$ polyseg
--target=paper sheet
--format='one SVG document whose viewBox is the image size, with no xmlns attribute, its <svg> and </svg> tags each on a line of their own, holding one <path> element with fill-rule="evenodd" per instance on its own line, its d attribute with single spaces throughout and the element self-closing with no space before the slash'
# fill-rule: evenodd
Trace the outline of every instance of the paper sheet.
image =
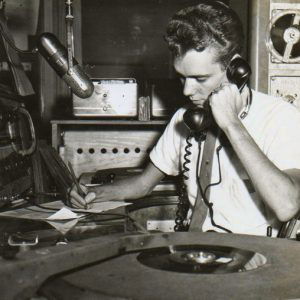
<svg viewBox="0 0 300 300">
<path fill-rule="evenodd" d="M 104 202 L 96 203 L 93 204 L 93 208 L 89 209 L 83 209 L 71 208 L 66 206 L 60 201 L 53 201 L 55 202 L 51 202 L 44 204 L 43 203 L 43 207 L 53 209 L 65 208 L 69 210 L 70 211 L 80 213 L 99 213 L 120 207 L 126 206 L 131 204 L 131 203 L 120 201 L 108 201 Z"/>
<path fill-rule="evenodd" d="M 39 206 L 32 206 L 24 208 L 16 209 L 0 213 L 0 217 L 9 217 L 19 219 L 25 219 L 34 220 L 45 221 L 53 227 L 58 231 L 64 235 L 70 230 L 78 223 L 79 219 L 84 217 L 88 214 L 95 213 L 95 214 L 114 209 L 120 207 L 126 206 L 132 204 L 123 202 L 111 201 L 96 203 L 93 208 L 88 210 L 71 208 L 64 205 L 63 201 L 55 201 L 42 204 Z"/>
<path fill-rule="evenodd" d="M 93 208 L 88 210 L 71 208 L 64 205 L 63 201 L 56 201 L 52 202 L 46 203 L 39 206 L 32 206 L 24 208 L 17 209 L 0 213 L 0 216 L 34 220 L 48 220 L 49 218 L 53 220 L 71 220 L 75 218 L 81 218 L 86 214 L 95 213 L 95 214 L 99 213 L 120 207 L 126 206 L 131 204 L 131 203 L 112 201 L 103 202 L 99 203 L 95 203 Z"/>
<path fill-rule="evenodd" d="M 78 223 L 79 219 L 71 219 L 73 220 L 56 221 L 58 220 L 53 221 L 47 220 L 47 223 L 51 225 L 53 227 L 59 232 L 63 235 L 67 234 L 74 226 Z"/>
<path fill-rule="evenodd" d="M 79 215 L 70 210 L 70 209 L 63 207 L 58 211 L 48 217 L 47 220 L 62 220 L 75 219 L 79 218 Z"/>
</svg>

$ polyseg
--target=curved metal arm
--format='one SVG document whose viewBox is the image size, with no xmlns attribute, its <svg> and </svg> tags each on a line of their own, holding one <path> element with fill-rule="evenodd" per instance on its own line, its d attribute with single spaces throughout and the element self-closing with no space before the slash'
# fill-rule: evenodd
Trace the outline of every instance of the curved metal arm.
<svg viewBox="0 0 300 300">
<path fill-rule="evenodd" d="M 33 153 L 36 147 L 36 140 L 35 131 L 32 119 L 28 111 L 25 109 L 19 106 L 18 111 L 21 113 L 26 116 L 29 124 L 31 136 L 31 141 L 32 139 L 31 145 L 27 148 L 29 149 L 24 149 L 20 150 L 14 142 L 13 139 L 13 129 L 11 123 L 8 124 L 8 128 L 11 139 L 12 137 L 12 142 L 11 144 L 14 151 L 19 154 L 25 156 L 25 155 L 29 155 Z"/>
</svg>

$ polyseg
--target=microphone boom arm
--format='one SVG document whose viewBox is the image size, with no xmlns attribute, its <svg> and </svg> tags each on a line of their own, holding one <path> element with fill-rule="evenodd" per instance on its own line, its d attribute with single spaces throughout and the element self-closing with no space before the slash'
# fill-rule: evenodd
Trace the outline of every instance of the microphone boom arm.
<svg viewBox="0 0 300 300">
<path fill-rule="evenodd" d="M 66 22 L 67 44 L 68 62 L 68 73 L 73 67 L 73 56 L 75 56 L 74 51 L 73 29 L 73 21 L 74 17 L 72 13 L 72 0 L 66 0 L 65 5 L 66 3 L 66 14 L 65 18 Z"/>
</svg>

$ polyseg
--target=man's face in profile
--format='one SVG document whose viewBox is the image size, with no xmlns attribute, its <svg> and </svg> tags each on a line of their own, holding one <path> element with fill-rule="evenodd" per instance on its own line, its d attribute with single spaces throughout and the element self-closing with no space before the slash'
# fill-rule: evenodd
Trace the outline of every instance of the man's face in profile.
<svg viewBox="0 0 300 300">
<path fill-rule="evenodd" d="M 199 107 L 203 107 L 209 96 L 214 89 L 220 86 L 221 83 L 228 81 L 226 75 L 226 71 L 219 62 L 216 62 L 216 52 L 214 48 L 210 47 L 201 52 L 194 50 L 187 51 L 184 55 L 176 57 L 174 60 L 174 68 L 181 78 L 183 86 L 183 92 L 185 96 L 189 97 L 192 102 Z"/>
</svg>

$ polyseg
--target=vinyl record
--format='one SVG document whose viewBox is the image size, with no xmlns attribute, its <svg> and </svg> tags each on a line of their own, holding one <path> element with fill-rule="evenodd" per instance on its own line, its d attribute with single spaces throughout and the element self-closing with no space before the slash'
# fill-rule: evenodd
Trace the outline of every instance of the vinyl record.
<svg viewBox="0 0 300 300">
<path fill-rule="evenodd" d="M 236 248 L 213 245 L 195 245 L 197 246 L 189 245 L 181 245 L 179 246 L 173 246 L 151 249 L 143 251 L 137 256 L 137 260 L 141 263 L 149 267 L 162 270 L 185 273 L 219 274 L 238 272 L 244 271 L 246 265 L 255 254 L 254 252 Z"/>
</svg>

